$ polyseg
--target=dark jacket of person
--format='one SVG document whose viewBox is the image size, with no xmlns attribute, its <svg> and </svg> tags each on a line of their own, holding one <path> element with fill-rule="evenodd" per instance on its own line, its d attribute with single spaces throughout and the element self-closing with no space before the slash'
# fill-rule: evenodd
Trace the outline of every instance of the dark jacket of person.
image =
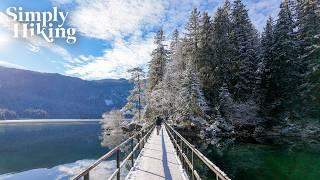
<svg viewBox="0 0 320 180">
<path fill-rule="evenodd" d="M 162 118 L 158 116 L 156 119 L 156 125 L 159 125 L 160 126 L 162 122 Z"/>
</svg>

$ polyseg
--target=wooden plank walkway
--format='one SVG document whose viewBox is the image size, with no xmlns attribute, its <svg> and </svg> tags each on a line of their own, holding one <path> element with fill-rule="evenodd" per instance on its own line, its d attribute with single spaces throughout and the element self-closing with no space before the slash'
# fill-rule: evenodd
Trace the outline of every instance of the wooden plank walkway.
<svg viewBox="0 0 320 180">
<path fill-rule="evenodd" d="M 172 143 L 164 126 L 163 125 L 158 136 L 155 128 L 138 158 L 134 166 L 131 170 L 126 178 L 128 180 L 186 180 L 188 179 L 185 174 L 181 165 L 181 162 L 179 161 Z"/>
</svg>

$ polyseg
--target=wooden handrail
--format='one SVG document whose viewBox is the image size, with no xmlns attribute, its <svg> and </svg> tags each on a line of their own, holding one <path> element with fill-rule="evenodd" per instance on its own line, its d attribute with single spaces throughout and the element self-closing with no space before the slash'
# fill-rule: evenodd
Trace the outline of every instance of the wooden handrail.
<svg viewBox="0 0 320 180">
<path fill-rule="evenodd" d="M 197 172 L 194 168 L 194 155 L 195 155 L 216 175 L 216 179 L 226 180 L 230 180 L 230 178 L 212 162 L 206 157 L 182 136 L 168 124 L 165 121 L 165 126 L 172 141 L 173 141 L 174 145 L 177 149 L 178 156 L 179 156 L 182 161 L 182 165 L 184 162 L 191 171 L 192 173 L 191 172 L 192 179 L 201 179 Z M 191 150 L 192 156 L 190 161 L 187 156 L 183 151 L 183 146 L 185 145 Z M 180 146 L 178 142 L 178 141 L 178 137 L 180 140 Z"/>
<path fill-rule="evenodd" d="M 107 159 L 116 153 L 117 155 L 117 166 L 119 166 L 112 174 L 110 178 L 108 179 L 112 179 L 115 175 L 117 175 L 117 179 L 120 179 L 120 170 L 126 162 L 128 160 L 133 157 L 134 152 L 139 148 L 142 143 L 146 143 L 145 142 L 147 138 L 151 133 L 154 127 L 154 124 L 152 124 L 142 129 L 137 133 L 126 140 L 119 145 L 114 148 L 104 155 L 97 160 L 91 165 L 85 169 L 80 172 L 80 173 L 71 179 L 76 180 L 77 180 L 81 178 L 82 177 L 84 177 L 85 180 L 89 180 L 89 172 L 103 161 Z M 132 143 L 131 145 L 133 146 L 133 141 L 134 139 L 138 139 L 137 145 L 131 151 L 120 165 L 120 148 L 125 145 L 129 142 L 131 141 Z M 147 133 L 143 135 L 143 136 L 140 141 L 139 137 L 146 129 L 147 131 Z M 133 159 L 132 161 L 132 166 L 133 164 Z"/>
</svg>

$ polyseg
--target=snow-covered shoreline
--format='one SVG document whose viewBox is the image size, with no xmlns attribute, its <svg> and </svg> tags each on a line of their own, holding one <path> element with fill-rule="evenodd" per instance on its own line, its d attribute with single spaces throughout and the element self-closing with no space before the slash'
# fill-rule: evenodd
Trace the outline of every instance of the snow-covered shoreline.
<svg viewBox="0 0 320 180">
<path fill-rule="evenodd" d="M 3 124 L 26 124 L 33 123 L 31 124 L 40 123 L 73 123 L 82 123 L 95 122 L 99 122 L 102 120 L 100 119 L 35 119 L 25 119 L 23 120 L 0 120 L 0 125 Z"/>
<path fill-rule="evenodd" d="M 94 163 L 97 160 L 93 159 L 85 159 L 81 160 L 77 160 L 76 162 L 58 165 L 51 168 L 37 168 L 15 173 L 0 174 L 0 180 L 4 180 L 4 179 L 8 180 L 29 179 L 57 179 L 55 180 L 69 179 L 74 176 L 78 174 L 80 171 Z M 104 161 L 101 165 L 91 171 L 90 178 L 90 179 L 94 179 L 97 180 L 103 179 L 103 177 L 110 176 L 112 173 L 116 168 L 116 161 L 114 160 L 107 160 L 109 161 Z"/>
</svg>

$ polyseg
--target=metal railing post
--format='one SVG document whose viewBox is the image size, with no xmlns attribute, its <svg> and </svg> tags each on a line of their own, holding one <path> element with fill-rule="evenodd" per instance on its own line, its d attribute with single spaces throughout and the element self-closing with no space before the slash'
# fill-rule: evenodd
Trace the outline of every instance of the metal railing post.
<svg viewBox="0 0 320 180">
<path fill-rule="evenodd" d="M 137 141 L 139 145 L 138 146 L 138 152 L 140 152 L 140 132 L 137 136 Z"/>
<path fill-rule="evenodd" d="M 185 161 L 184 154 L 183 143 L 181 140 L 181 151 L 182 161 L 182 165 L 184 169 L 186 169 L 185 166 Z"/>
<path fill-rule="evenodd" d="M 180 146 L 182 152 L 182 139 L 180 137 Z"/>
<path fill-rule="evenodd" d="M 192 172 L 192 180 L 194 180 L 195 176 L 194 178 L 194 154 L 192 150 L 191 151 L 191 158 Z"/>
<path fill-rule="evenodd" d="M 131 149 L 132 155 L 131 160 L 132 168 L 134 165 L 134 151 L 133 153 L 134 147 L 134 139 L 133 137 L 131 144 Z"/>
<path fill-rule="evenodd" d="M 88 173 L 84 175 L 84 180 L 89 180 L 89 171 Z"/>
<path fill-rule="evenodd" d="M 142 148 L 144 148 L 145 135 L 143 135 L 142 144 Z"/>
<path fill-rule="evenodd" d="M 117 167 L 118 171 L 117 176 L 117 180 L 120 180 L 120 148 L 118 148 L 116 153 L 117 163 Z"/>
<path fill-rule="evenodd" d="M 178 148 L 179 144 L 178 146 L 178 139 L 176 134 L 174 133 L 173 137 L 174 135 L 176 142 L 176 151 L 178 152 L 179 149 Z"/>
</svg>

